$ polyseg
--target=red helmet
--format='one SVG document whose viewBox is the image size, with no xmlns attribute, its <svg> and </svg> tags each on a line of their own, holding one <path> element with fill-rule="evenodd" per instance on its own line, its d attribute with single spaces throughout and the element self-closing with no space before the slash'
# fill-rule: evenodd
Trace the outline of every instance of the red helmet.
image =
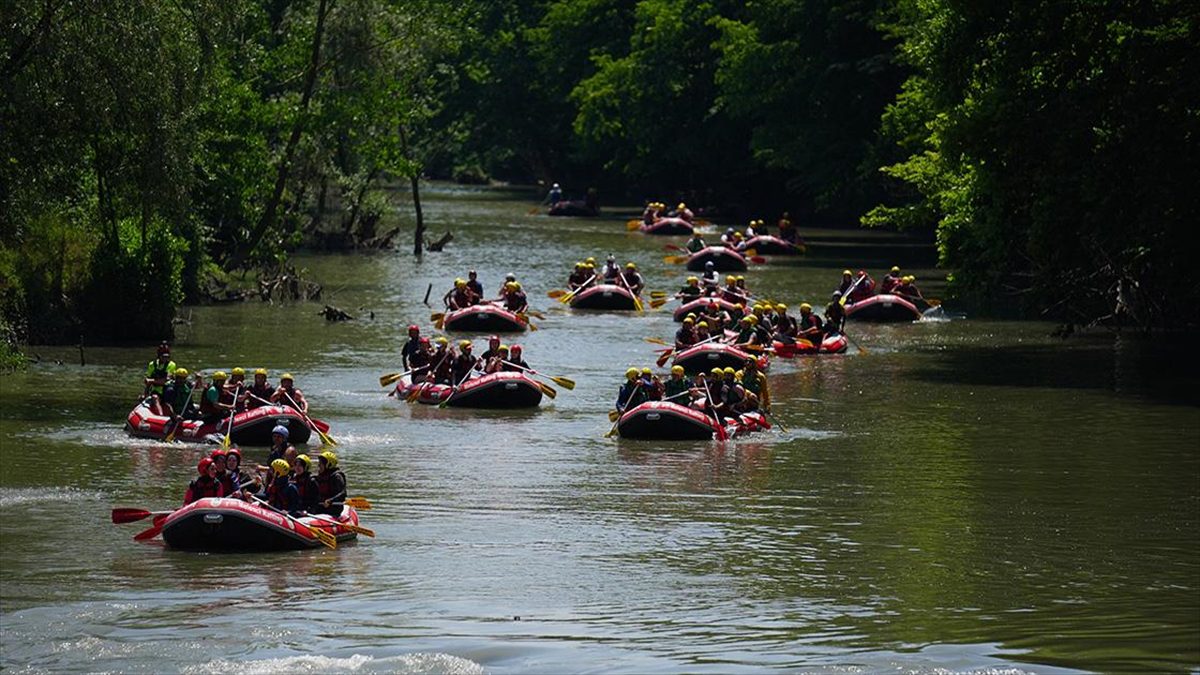
<svg viewBox="0 0 1200 675">
<path fill-rule="evenodd" d="M 227 461 L 231 458 L 235 456 L 237 457 L 240 463 L 242 457 L 240 449 L 236 448 L 232 448 L 226 452 L 226 457 Z"/>
<path fill-rule="evenodd" d="M 510 348 L 510 354 L 520 354 L 522 351 L 522 347 L 519 345 L 512 345 Z"/>
<path fill-rule="evenodd" d="M 210 455 L 210 459 L 214 461 L 219 458 L 224 460 L 227 454 L 225 450 L 221 448 L 217 448 Z"/>
<path fill-rule="evenodd" d="M 165 354 L 170 354 L 170 347 L 168 343 L 163 342 L 157 347 L 157 355 L 161 356 Z"/>
<path fill-rule="evenodd" d="M 500 342 L 500 337 L 497 335 L 489 335 L 488 340 L 489 344 L 495 342 L 497 343 Z"/>
<path fill-rule="evenodd" d="M 419 340 L 419 344 L 426 345 L 430 344 L 430 339 L 427 337 L 422 336 Z"/>
<path fill-rule="evenodd" d="M 203 476 L 207 475 L 207 471 L 210 465 L 214 464 L 211 458 L 205 457 L 200 460 L 197 467 L 199 475 Z"/>
<path fill-rule="evenodd" d="M 408 326 L 408 333 L 411 335 L 419 333 L 419 327 L 414 324 Z"/>
</svg>

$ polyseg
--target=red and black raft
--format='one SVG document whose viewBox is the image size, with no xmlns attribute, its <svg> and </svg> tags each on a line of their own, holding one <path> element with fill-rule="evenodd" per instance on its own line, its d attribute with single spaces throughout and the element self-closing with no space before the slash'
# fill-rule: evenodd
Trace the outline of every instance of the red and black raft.
<svg viewBox="0 0 1200 675">
<path fill-rule="evenodd" d="M 543 395 L 541 385 L 527 374 L 520 372 L 497 372 L 469 379 L 456 389 L 450 384 L 412 384 L 407 376 L 398 381 L 394 394 L 397 399 L 405 399 L 415 390 L 419 391 L 416 401 L 423 404 L 436 405 L 446 401 L 447 407 L 505 409 L 538 407 Z"/>
<path fill-rule="evenodd" d="M 869 297 L 857 302 L 845 304 L 845 318 L 873 322 L 911 322 L 920 320 L 923 316 L 914 304 L 901 296 L 889 294 L 880 294 Z"/>
<path fill-rule="evenodd" d="M 483 303 L 448 312 L 444 315 L 443 326 L 445 330 L 456 332 L 520 332 L 526 330 L 528 324 L 526 320 L 521 316 L 493 303 Z"/>
<path fill-rule="evenodd" d="M 747 259 L 740 253 L 730 248 L 723 246 L 709 246 L 690 255 L 687 260 L 686 267 L 689 271 L 704 271 L 708 262 L 713 262 L 715 271 L 745 271 L 748 267 Z"/>
<path fill-rule="evenodd" d="M 590 286 L 575 294 L 570 301 L 570 308 L 577 309 L 623 311 L 631 311 L 636 309 L 635 295 L 623 286 L 611 284 L 599 284 Z"/>
<path fill-rule="evenodd" d="M 199 420 L 182 420 L 173 438 L 186 442 L 210 443 L 221 442 L 229 429 L 232 443 L 241 445 L 270 446 L 272 429 L 281 425 L 288 428 L 290 443 L 305 443 L 310 439 L 311 430 L 303 417 L 290 406 L 262 406 L 233 414 L 232 428 L 227 417 L 217 422 L 204 423 Z M 146 399 L 128 414 L 124 429 L 131 435 L 139 438 L 164 439 L 173 427 L 169 417 L 153 414 Z M 310 418 L 315 426 L 323 433 L 328 432 L 330 426 L 322 421 Z"/>
<path fill-rule="evenodd" d="M 668 401 L 652 401 L 643 403 L 625 412 L 619 419 L 617 425 L 618 433 L 622 438 L 660 440 L 710 440 L 718 429 L 712 416 L 691 408 Z"/>
<path fill-rule="evenodd" d="M 838 354 L 845 353 L 849 345 L 846 337 L 839 333 L 826 334 L 819 344 L 802 338 L 797 339 L 791 343 L 778 340 L 773 341 L 772 349 L 777 356 L 788 358 L 801 355 L 824 354 Z"/>
<path fill-rule="evenodd" d="M 756 359 L 759 369 L 764 371 L 770 363 L 765 355 L 756 356 L 730 345 L 713 342 L 709 342 L 691 347 L 675 354 L 672 365 L 680 365 L 689 373 L 707 371 L 715 367 L 741 369 L 749 359 Z"/>
<path fill-rule="evenodd" d="M 801 255 L 805 253 L 807 247 L 802 243 L 794 244 L 780 238 L 769 235 L 758 235 L 747 240 L 743 245 L 746 250 L 753 250 L 761 255 Z"/>
<path fill-rule="evenodd" d="M 236 552 L 253 552 L 314 549 L 323 545 L 317 536 L 279 512 L 261 505 L 231 498 L 204 498 L 191 503 L 171 513 L 162 523 L 162 536 L 166 544 L 172 548 L 191 551 Z M 353 507 L 346 505 L 339 516 L 306 516 L 296 519 L 305 525 L 323 530 L 334 536 L 339 543 L 355 539 L 357 534 L 343 525 L 359 526 L 358 513 Z"/>
<path fill-rule="evenodd" d="M 684 235 L 690 236 L 694 231 L 693 225 L 687 221 L 676 217 L 670 217 L 666 218 L 661 218 L 650 224 L 643 224 L 639 226 L 639 231 L 649 235 L 679 236 Z"/>
</svg>

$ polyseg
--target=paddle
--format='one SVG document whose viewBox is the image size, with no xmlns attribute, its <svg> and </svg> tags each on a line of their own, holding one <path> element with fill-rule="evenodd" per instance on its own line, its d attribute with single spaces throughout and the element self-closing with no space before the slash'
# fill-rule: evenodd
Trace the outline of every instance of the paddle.
<svg viewBox="0 0 1200 675">
<path fill-rule="evenodd" d="M 674 244 L 669 243 L 664 245 L 664 250 L 672 251 L 676 251 L 684 253 L 690 252 L 685 248 L 681 246 Z"/>
<path fill-rule="evenodd" d="M 539 330 L 539 329 L 529 318 L 526 313 L 517 313 L 516 316 L 524 322 L 525 322 L 531 332 Z"/>
<path fill-rule="evenodd" d="M 442 330 L 444 326 L 445 313 L 437 312 L 439 313 L 431 313 L 431 320 L 436 328 L 439 330 Z"/>
<path fill-rule="evenodd" d="M 169 515 L 174 510 L 164 511 L 150 511 L 143 509 L 118 507 L 112 509 L 112 523 L 119 524 L 142 520 L 148 517 L 154 516 L 157 522 L 159 517 Z"/>
<path fill-rule="evenodd" d="M 760 412 L 762 412 L 769 420 L 773 424 L 779 428 L 780 432 L 786 433 L 787 429 L 774 415 L 764 408 L 760 408 Z"/>
<path fill-rule="evenodd" d="M 544 374 L 533 369 L 521 366 L 510 361 L 506 360 L 502 362 L 526 372 L 548 378 L 563 387 L 569 390 L 574 390 L 576 385 L 575 381 L 565 377 L 558 377 Z"/>
<path fill-rule="evenodd" d="M 594 274 L 576 289 L 567 293 L 564 295 L 558 298 L 559 302 L 563 304 L 568 304 L 573 297 L 581 290 L 587 287 L 591 282 L 597 278 L 597 274 Z"/>
<path fill-rule="evenodd" d="M 669 295 L 664 291 L 651 291 L 649 295 L 652 298 L 665 298 Z"/>
<path fill-rule="evenodd" d="M 343 528 L 361 534 L 374 538 L 376 536 L 374 531 L 368 528 L 341 521 L 334 517 L 328 514 L 312 514 L 312 517 L 340 525 Z"/>
<path fill-rule="evenodd" d="M 685 263 L 689 260 L 690 256 L 686 255 L 672 255 L 663 257 L 663 261 L 668 264 L 681 264 Z"/>
<path fill-rule="evenodd" d="M 547 292 L 547 296 L 552 299 L 557 299 L 563 296 L 568 294 L 568 291 L 561 289 L 553 289 Z"/>
<path fill-rule="evenodd" d="M 152 539 L 161 533 L 164 524 L 160 522 L 145 530 L 137 534 L 132 538 L 136 541 L 143 541 Z"/>
<path fill-rule="evenodd" d="M 848 341 L 852 343 L 858 350 L 862 354 L 869 354 L 869 352 L 864 348 L 851 336 L 843 330 L 841 334 L 846 337 Z"/>
<path fill-rule="evenodd" d="M 353 507 L 359 510 L 371 510 L 372 506 L 368 499 L 364 497 L 350 497 L 345 500 L 345 504 Z"/>
<path fill-rule="evenodd" d="M 651 308 L 656 309 L 675 299 L 673 298 L 653 298 L 650 303 Z"/>
<path fill-rule="evenodd" d="M 453 386 L 451 390 L 443 400 L 439 403 L 438 407 L 439 409 L 447 407 L 447 405 L 452 396 L 456 393 L 458 389 L 471 375 L 471 369 L 468 368 L 467 372 L 457 384 Z"/>
<path fill-rule="evenodd" d="M 633 299 L 636 310 L 640 313 L 644 312 L 644 307 L 640 299 L 637 294 L 633 292 L 627 281 L 624 278 L 624 274 L 619 274 L 616 276 L 622 287 L 629 291 Z"/>
<path fill-rule="evenodd" d="M 381 387 L 386 387 L 392 385 L 403 377 L 414 372 L 415 369 L 411 369 L 407 371 L 399 373 L 392 373 L 380 376 L 379 381 Z"/>
<path fill-rule="evenodd" d="M 839 300 L 839 304 L 844 307 L 846 303 L 849 296 L 859 284 L 866 276 L 860 276 L 852 283 L 851 287 L 848 288 L 845 293 L 842 294 Z"/>
<path fill-rule="evenodd" d="M 652 338 L 643 338 L 646 343 L 654 344 L 671 347 L 673 345 L 664 340 L 657 338 L 650 337 Z"/>
<path fill-rule="evenodd" d="M 705 392 L 707 399 L 708 407 L 712 410 L 711 414 L 715 421 L 716 433 L 716 439 L 720 442 L 728 441 L 728 434 L 720 420 L 719 416 L 716 412 L 713 403 L 713 399 L 706 379 L 704 383 Z"/>
<path fill-rule="evenodd" d="M 525 313 L 541 320 L 545 320 L 545 314 L 539 311 L 527 309 Z"/>
<path fill-rule="evenodd" d="M 330 446 L 336 446 L 337 442 L 330 436 L 320 429 L 305 412 L 303 412 L 288 393 L 284 391 L 285 396 L 309 427 L 311 429 L 317 432 L 323 443 Z"/>
<path fill-rule="evenodd" d="M 632 388 L 630 393 L 625 402 L 621 405 L 619 410 L 614 410 L 610 412 L 610 421 L 613 420 L 613 425 L 611 429 L 603 437 L 608 438 L 615 434 L 619 425 L 619 421 L 620 417 L 627 408 L 632 399 L 639 389 L 641 385 L 639 384 Z M 614 421 L 611 413 L 617 413 L 617 417 Z"/>
<path fill-rule="evenodd" d="M 336 549 L 337 545 L 336 537 L 321 528 L 313 527 L 304 523 L 285 511 L 277 509 L 264 500 L 254 495 L 248 495 L 252 500 L 268 508 L 279 513 L 302 529 L 306 530 L 320 541 L 322 544 L 331 549 Z"/>
<path fill-rule="evenodd" d="M 406 402 L 411 403 L 417 402 L 422 394 L 427 391 L 431 383 L 425 382 L 413 389 L 406 397 Z M 448 349 L 444 355 L 439 359 L 438 363 L 428 368 L 428 372 L 432 373 L 436 371 L 450 354 Z"/>
<path fill-rule="evenodd" d="M 222 443 L 222 447 L 227 450 L 231 447 L 231 434 L 233 421 L 235 414 L 234 410 L 232 407 L 229 412 L 229 421 L 226 434 Z M 241 385 L 240 384 L 236 387 L 234 396 L 235 406 L 237 400 L 240 395 Z"/>
<path fill-rule="evenodd" d="M 643 222 L 639 219 L 631 219 L 626 222 L 626 227 L 628 231 L 633 231 L 638 230 L 641 226 Z"/>
<path fill-rule="evenodd" d="M 169 443 L 173 443 L 177 432 L 183 423 L 183 414 L 191 404 L 191 403 L 195 390 L 194 384 L 189 391 L 189 396 L 183 410 L 177 412 L 177 419 L 171 429 L 165 438 L 165 442 Z"/>
</svg>

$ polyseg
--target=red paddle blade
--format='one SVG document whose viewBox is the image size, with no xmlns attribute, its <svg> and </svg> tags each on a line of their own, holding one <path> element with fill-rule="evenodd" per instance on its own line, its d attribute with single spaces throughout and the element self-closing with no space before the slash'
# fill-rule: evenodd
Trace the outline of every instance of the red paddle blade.
<svg viewBox="0 0 1200 675">
<path fill-rule="evenodd" d="M 152 515 L 152 512 L 143 509 L 127 508 L 112 508 L 112 522 L 117 524 L 124 523 L 133 522 L 144 519 Z"/>
<path fill-rule="evenodd" d="M 134 536 L 134 541 L 143 541 L 151 539 L 157 536 L 162 531 L 162 525 L 160 524 L 143 531 Z"/>
<path fill-rule="evenodd" d="M 752 262 L 756 264 L 766 264 L 766 258 L 762 256 L 750 256 L 749 259 Z"/>
</svg>

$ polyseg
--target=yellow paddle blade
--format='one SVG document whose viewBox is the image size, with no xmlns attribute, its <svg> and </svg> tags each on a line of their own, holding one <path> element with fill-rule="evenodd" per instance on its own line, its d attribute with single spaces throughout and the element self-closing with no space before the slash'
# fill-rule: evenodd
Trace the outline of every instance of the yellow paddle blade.
<svg viewBox="0 0 1200 675">
<path fill-rule="evenodd" d="M 640 299 L 635 296 L 634 301 L 635 309 L 639 312 L 644 312 L 644 308 L 643 304 Z"/>
<path fill-rule="evenodd" d="M 744 251 L 743 250 L 742 255 L 746 257 L 753 257 L 757 255 L 757 251 L 754 249 L 748 249 Z"/>
<path fill-rule="evenodd" d="M 612 410 L 608 412 L 608 417 L 610 422 L 615 422 L 620 418 L 620 413 L 616 410 Z"/>
<path fill-rule="evenodd" d="M 435 328 L 439 330 L 443 329 L 444 325 L 443 317 L 440 317 L 434 321 Z"/>
<path fill-rule="evenodd" d="M 665 256 L 663 259 L 664 262 L 670 264 L 680 264 L 684 263 L 688 260 L 689 256 L 675 255 Z"/>
<path fill-rule="evenodd" d="M 545 316 L 543 312 L 532 310 L 528 310 L 528 314 L 536 318 L 544 320 Z"/>
<path fill-rule="evenodd" d="M 340 525 L 344 528 L 363 535 L 374 538 L 376 536 L 374 531 L 368 528 L 347 523 L 343 523 Z"/>
<path fill-rule="evenodd" d="M 650 298 L 663 298 L 667 297 L 667 293 L 663 291 L 650 291 Z"/>
<path fill-rule="evenodd" d="M 574 390 L 576 385 L 575 381 L 565 377 L 557 377 L 551 376 L 552 381 L 569 390 Z"/>
<path fill-rule="evenodd" d="M 554 289 L 547 292 L 547 296 L 552 299 L 557 299 L 569 293 L 562 289 Z"/>
<path fill-rule="evenodd" d="M 942 300 L 935 298 L 926 298 L 925 301 L 930 307 L 936 307 L 942 305 Z"/>
<path fill-rule="evenodd" d="M 406 397 L 406 402 L 411 403 L 417 402 L 420 397 L 423 387 L 415 387 Z"/>
<path fill-rule="evenodd" d="M 657 298 L 651 300 L 650 304 L 652 308 L 656 309 L 666 304 L 669 300 L 665 298 Z"/>
<path fill-rule="evenodd" d="M 641 221 L 636 219 L 632 219 L 626 222 L 626 227 L 628 231 L 633 231 L 639 229 Z"/>
<path fill-rule="evenodd" d="M 372 507 L 368 499 L 364 497 L 350 497 L 345 500 L 345 504 L 349 505 L 360 510 L 370 510 Z"/>
<path fill-rule="evenodd" d="M 540 328 L 531 321 L 526 320 L 527 325 L 531 332 L 534 331 L 538 331 L 539 329 Z"/>
<path fill-rule="evenodd" d="M 331 549 L 336 549 L 337 545 L 336 537 L 323 529 L 309 526 L 308 528 L 310 532 L 314 534 L 322 544 Z M 299 524 L 303 524 L 296 521 Z"/>
<path fill-rule="evenodd" d="M 440 321 L 445 317 L 444 313 L 439 312 L 435 312 L 430 315 L 430 320 L 436 322 Z"/>
<path fill-rule="evenodd" d="M 674 346 L 664 340 L 659 338 L 649 337 L 651 338 L 644 338 L 644 342 L 665 346 Z"/>
<path fill-rule="evenodd" d="M 394 383 L 402 377 L 403 373 L 391 373 L 380 376 L 379 381 L 381 387 L 386 387 Z"/>
<path fill-rule="evenodd" d="M 547 396 L 552 399 L 556 398 L 557 394 L 556 390 L 549 386 L 541 383 L 539 383 L 539 387 L 543 393 Z"/>
</svg>

